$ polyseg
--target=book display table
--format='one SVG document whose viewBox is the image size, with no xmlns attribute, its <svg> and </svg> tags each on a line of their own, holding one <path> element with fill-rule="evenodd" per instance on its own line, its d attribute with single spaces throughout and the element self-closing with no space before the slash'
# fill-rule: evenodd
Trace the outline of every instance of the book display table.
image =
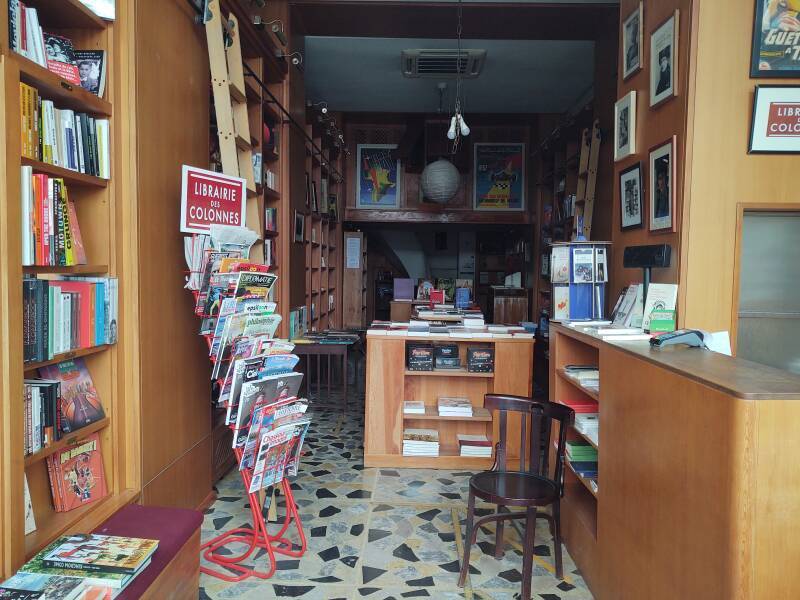
<svg viewBox="0 0 800 600">
<path fill-rule="evenodd" d="M 411 335 L 376 335 L 367 331 L 367 369 L 365 423 L 365 466 L 376 467 L 461 469 L 483 469 L 492 466 L 492 457 L 460 456 L 457 434 L 485 435 L 489 440 L 496 440 L 499 426 L 483 408 L 484 395 L 488 393 L 531 396 L 534 340 L 530 338 L 494 337 L 487 338 L 455 337 L 444 335 L 415 336 Z M 466 365 L 467 349 L 471 347 L 490 347 L 494 349 L 494 372 L 469 372 L 466 368 L 425 371 L 408 370 L 406 364 L 407 345 L 415 343 L 457 344 L 462 365 Z M 438 456 L 402 456 L 404 429 L 434 429 L 438 431 L 440 444 Z M 437 402 L 440 397 L 460 397 L 469 399 L 473 407 L 473 416 L 438 416 Z M 403 414 L 404 401 L 423 401 L 426 408 L 425 414 Z M 510 419 L 508 441 L 518 445 L 520 420 Z M 518 458 L 518 446 L 511 446 L 508 451 L 511 458 Z"/>
</svg>

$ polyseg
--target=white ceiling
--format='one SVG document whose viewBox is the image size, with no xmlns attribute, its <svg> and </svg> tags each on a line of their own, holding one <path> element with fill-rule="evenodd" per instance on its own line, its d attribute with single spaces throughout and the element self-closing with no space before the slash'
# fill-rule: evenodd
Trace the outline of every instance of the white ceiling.
<svg viewBox="0 0 800 600">
<path fill-rule="evenodd" d="M 314 102 L 325 101 L 331 110 L 354 112 L 435 112 L 439 104 L 437 80 L 424 78 L 412 79 L 403 77 L 400 68 L 400 53 L 404 48 L 456 49 L 456 40 L 388 38 L 319 37 L 310 36 L 306 38 L 304 65 L 308 99 Z M 476 79 L 463 81 L 464 113 L 532 113 L 565 112 L 592 86 L 594 54 L 594 43 L 590 41 L 553 40 L 463 40 L 462 48 L 482 48 L 488 50 L 482 74 Z M 447 80 L 449 100 L 445 102 L 445 112 L 451 109 L 455 80 Z M 420 2 L 424 0 L 404 0 L 408 2 Z"/>
</svg>

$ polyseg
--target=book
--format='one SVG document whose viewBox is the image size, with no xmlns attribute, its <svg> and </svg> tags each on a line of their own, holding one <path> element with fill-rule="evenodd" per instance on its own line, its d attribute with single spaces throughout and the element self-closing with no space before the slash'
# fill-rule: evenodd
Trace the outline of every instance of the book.
<svg viewBox="0 0 800 600">
<path fill-rule="evenodd" d="M 80 86 L 81 82 L 76 61 L 74 48 L 71 40 L 66 37 L 46 32 L 43 33 L 46 56 L 47 69 L 58 75 L 73 85 Z"/>
<path fill-rule="evenodd" d="M 70 433 L 104 418 L 105 414 L 93 381 L 82 357 L 39 368 L 39 373 L 42 378 L 60 382 L 61 394 L 60 400 L 61 432 Z"/>
<path fill-rule="evenodd" d="M 137 572 L 156 550 L 159 544 L 158 540 L 91 534 L 59 537 L 54 543 L 58 544 L 42 557 L 42 566 L 50 568 L 72 569 L 90 572 L 133 574 Z"/>
<path fill-rule="evenodd" d="M 439 443 L 439 435 L 437 430 L 409 428 L 404 430 L 403 435 L 403 442 L 417 442 L 437 444 Z"/>
<path fill-rule="evenodd" d="M 100 499 L 108 495 L 98 433 L 94 434 L 52 455 L 47 458 L 51 486 L 56 512 L 66 512 Z"/>
<path fill-rule="evenodd" d="M 456 438 L 458 439 L 459 446 L 492 447 L 492 443 L 485 435 L 463 434 L 457 434 Z"/>
<path fill-rule="evenodd" d="M 35 531 L 36 531 L 36 525 L 29 488 L 27 478 L 27 473 L 24 476 L 24 494 L 25 516 L 25 536 Z"/>
<path fill-rule="evenodd" d="M 473 412 L 472 406 L 470 401 L 468 398 L 446 397 L 442 397 L 437 400 L 438 412 L 440 416 L 472 416 Z"/>
<path fill-rule="evenodd" d="M 644 330 L 649 331 L 650 327 L 651 314 L 655 311 L 674 311 L 676 307 L 678 288 L 678 284 L 650 283 L 647 292 L 647 297 L 644 304 L 642 326 Z"/>
<path fill-rule="evenodd" d="M 425 406 L 423 401 L 404 401 L 404 406 L 403 410 L 404 414 L 425 414 Z"/>
<path fill-rule="evenodd" d="M 18 572 L 2 584 L 0 589 L 13 590 L 18 595 L 10 595 L 4 596 L 0 594 L 0 598 L 6 598 L 20 600 L 39 598 L 43 600 L 79 600 L 81 592 L 85 586 L 85 582 L 80 578 L 34 573 Z M 27 596 L 22 594 L 32 594 Z"/>
<path fill-rule="evenodd" d="M 99 97 L 103 97 L 105 88 L 106 76 L 106 50 L 75 50 L 74 55 L 77 67 L 81 87 L 93 94 Z"/>
</svg>

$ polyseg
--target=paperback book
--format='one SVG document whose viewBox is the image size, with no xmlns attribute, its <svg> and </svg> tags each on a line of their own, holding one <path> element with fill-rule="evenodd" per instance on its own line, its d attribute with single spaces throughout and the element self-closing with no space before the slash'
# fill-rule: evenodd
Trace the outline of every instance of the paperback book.
<svg viewBox="0 0 800 600">
<path fill-rule="evenodd" d="M 49 568 L 73 569 L 89 572 L 97 572 L 131 574 L 136 573 L 158 548 L 158 540 L 91 534 L 59 537 L 57 546 L 42 556 L 42 565 Z"/>
<path fill-rule="evenodd" d="M 48 457 L 47 464 L 54 504 L 56 512 L 66 512 L 98 500 L 107 495 L 107 490 L 100 445 L 99 437 L 96 433 Z"/>
</svg>

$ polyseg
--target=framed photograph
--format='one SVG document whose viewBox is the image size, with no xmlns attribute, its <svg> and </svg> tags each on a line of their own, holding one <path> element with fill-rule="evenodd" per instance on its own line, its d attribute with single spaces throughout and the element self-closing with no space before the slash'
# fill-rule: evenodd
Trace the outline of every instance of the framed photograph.
<svg viewBox="0 0 800 600">
<path fill-rule="evenodd" d="M 800 86 L 786 85 L 762 85 L 755 88 L 750 138 L 748 153 L 770 153 L 791 154 L 800 153 Z"/>
<path fill-rule="evenodd" d="M 650 42 L 650 107 L 655 106 L 677 95 L 677 83 L 679 10 L 675 10 L 674 14 L 661 24 L 651 33 Z"/>
<path fill-rule="evenodd" d="M 649 231 L 675 231 L 675 218 L 676 170 L 675 157 L 676 139 L 674 135 L 670 140 L 660 145 L 651 148 L 649 155 Z"/>
<path fill-rule="evenodd" d="M 401 166 L 400 161 L 396 156 L 397 144 L 358 144 L 356 158 L 358 183 L 356 203 L 356 208 L 367 209 L 385 209 L 398 208 L 401 189 Z"/>
<path fill-rule="evenodd" d="M 624 230 L 643 227 L 643 215 L 644 199 L 643 190 L 642 167 L 641 162 L 638 162 L 633 165 L 620 172 L 620 191 L 621 229 Z"/>
<path fill-rule="evenodd" d="M 305 240 L 304 233 L 304 229 L 305 219 L 303 214 L 296 211 L 294 213 L 294 241 L 296 242 L 303 243 Z"/>
<path fill-rule="evenodd" d="M 306 188 L 306 200 L 305 204 L 308 209 L 311 205 L 311 180 L 310 175 L 307 171 L 305 174 Z"/>
<path fill-rule="evenodd" d="M 618 161 L 636 153 L 636 92 L 635 89 L 615 103 L 614 156 L 614 160 Z"/>
<path fill-rule="evenodd" d="M 473 185 L 473 210 L 494 211 L 521 211 L 525 209 L 525 143 L 474 143 Z"/>
<path fill-rule="evenodd" d="M 317 193 L 316 182 L 312 180 L 311 185 L 311 210 L 314 212 L 319 212 L 319 206 L 317 197 Z"/>
<path fill-rule="evenodd" d="M 751 77 L 800 77 L 800 35 L 796 32 L 800 31 L 800 3 L 796 0 L 755 0 L 756 4 L 750 73 Z"/>
<path fill-rule="evenodd" d="M 636 73 L 642 68 L 641 59 L 641 50 L 643 38 L 643 2 L 640 1 L 637 7 L 624 21 L 622 25 L 622 41 L 623 79 L 626 79 Z"/>
</svg>

